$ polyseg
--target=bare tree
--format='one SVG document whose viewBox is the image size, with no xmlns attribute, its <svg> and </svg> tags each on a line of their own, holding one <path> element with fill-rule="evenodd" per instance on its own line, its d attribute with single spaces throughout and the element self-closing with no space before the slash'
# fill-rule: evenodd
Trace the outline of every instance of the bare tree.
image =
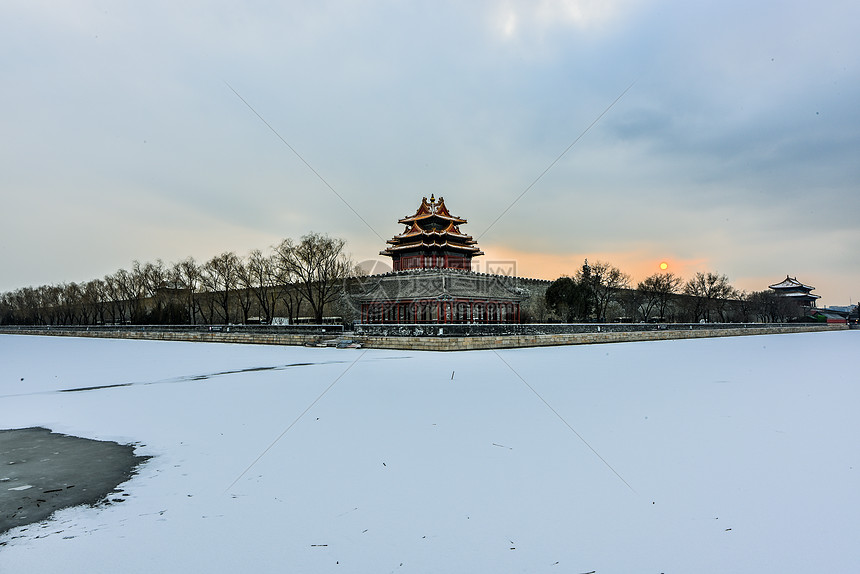
<svg viewBox="0 0 860 574">
<path fill-rule="evenodd" d="M 234 252 L 225 252 L 214 257 L 203 266 L 202 283 L 209 292 L 209 297 L 218 303 L 219 313 L 224 323 L 230 323 L 230 304 L 231 294 L 235 292 L 238 282 L 238 273 L 239 259 Z"/>
<path fill-rule="evenodd" d="M 129 281 L 128 285 L 129 293 L 129 300 L 131 304 L 131 322 L 134 324 L 141 324 L 147 322 L 146 313 L 145 301 L 148 295 L 147 290 L 147 284 L 145 266 L 135 259 L 132 264 L 132 268 L 129 274 Z"/>
<path fill-rule="evenodd" d="M 343 280 L 354 272 L 355 265 L 344 252 L 345 243 L 344 239 L 332 238 L 325 234 L 311 233 L 302 237 L 300 242 L 295 245 L 282 243 L 278 251 L 278 263 L 282 273 L 296 278 L 296 286 L 311 307 L 316 322 L 321 324 L 326 305 L 332 302 L 339 296 Z"/>
<path fill-rule="evenodd" d="M 638 284 L 636 290 L 640 293 L 641 297 L 639 308 L 646 322 L 650 317 L 652 312 L 656 311 L 658 317 L 665 317 L 665 311 L 668 303 L 672 296 L 679 291 L 682 282 L 681 278 L 670 272 L 668 273 L 659 273 L 649 276 Z"/>
<path fill-rule="evenodd" d="M 57 325 L 61 323 L 62 319 L 61 315 L 62 293 L 62 287 L 55 285 L 47 285 L 38 287 L 40 305 L 42 308 L 42 312 L 47 324 Z"/>
<path fill-rule="evenodd" d="M 117 277 L 121 270 L 113 274 L 105 276 L 103 280 L 104 284 L 104 292 L 105 298 L 111 318 L 111 323 L 116 324 L 125 322 L 125 308 L 123 304 L 119 277 Z"/>
<path fill-rule="evenodd" d="M 782 296 L 772 291 L 759 291 L 750 293 L 745 297 L 750 307 L 750 313 L 755 314 L 758 319 L 763 322 L 784 322 L 790 319 L 801 315 L 798 303 L 790 298 Z"/>
<path fill-rule="evenodd" d="M 232 252 L 222 253 L 201 266 L 190 257 L 167 268 L 161 260 L 151 263 L 134 262 L 130 270 L 121 269 L 100 279 L 85 282 L 22 288 L 10 293 L 0 293 L 0 324 L 13 323 L 25 324 L 112 323 L 187 321 L 197 322 L 198 316 L 208 314 L 208 322 L 214 322 L 216 311 L 227 324 L 235 316 L 237 304 L 246 322 L 255 302 L 268 323 L 274 317 L 278 301 L 284 300 L 291 318 L 298 315 L 302 302 L 307 301 L 318 321 L 340 294 L 344 279 L 350 276 L 354 267 L 343 250 L 345 241 L 312 233 L 303 237 L 297 245 L 286 239 L 270 257 L 257 250 L 253 251 L 245 263 Z"/>
<path fill-rule="evenodd" d="M 629 286 L 630 276 L 608 263 L 599 261 L 590 266 L 586 260 L 584 265 L 577 275 L 577 281 L 590 287 L 591 293 L 594 299 L 594 308 L 597 320 L 605 320 L 608 305 L 617 299 L 620 290 Z"/>
<path fill-rule="evenodd" d="M 148 262 L 142 264 L 138 261 L 134 261 L 130 275 L 131 281 L 132 321 L 136 323 L 163 323 L 167 316 L 167 295 L 164 290 L 168 282 L 168 271 L 161 259 L 157 259 L 154 263 Z"/>
<path fill-rule="evenodd" d="M 263 319 L 266 323 L 270 323 L 273 316 L 274 307 L 277 299 L 277 280 L 273 256 L 266 256 L 259 250 L 255 249 L 249 255 L 245 263 L 242 278 L 242 285 L 256 297 Z"/>
<path fill-rule="evenodd" d="M 12 293 L 0 293 L 0 325 L 4 325 L 15 324 L 15 311 L 13 295 Z"/>
<path fill-rule="evenodd" d="M 693 299 L 693 321 L 705 320 L 711 322 L 711 311 L 717 311 L 723 320 L 724 305 L 727 300 L 737 295 L 737 291 L 730 285 L 727 276 L 709 272 L 707 273 L 699 272 L 684 285 L 684 293 Z"/>
<path fill-rule="evenodd" d="M 251 307 L 255 299 L 252 274 L 246 261 L 238 259 L 236 271 L 237 271 L 237 279 L 236 298 L 243 317 L 243 323 L 247 324 L 249 317 Z"/>
<path fill-rule="evenodd" d="M 88 317 L 85 315 L 82 303 L 82 289 L 76 282 L 60 285 L 61 324 L 81 324 L 85 323 Z"/>
<path fill-rule="evenodd" d="M 12 321 L 17 324 L 27 324 L 34 325 L 47 324 L 49 319 L 45 309 L 44 287 L 35 288 L 31 287 L 25 287 L 17 290 L 10 294 L 7 301 L 12 310 Z"/>
<path fill-rule="evenodd" d="M 301 304 L 303 297 L 301 292 L 296 286 L 297 278 L 293 270 L 293 266 L 289 264 L 295 246 L 291 238 L 287 238 L 275 247 L 272 257 L 273 261 L 273 270 L 275 274 L 275 293 L 276 301 L 280 299 L 291 324 L 299 315 Z"/>
<path fill-rule="evenodd" d="M 105 313 L 107 306 L 107 302 L 104 281 L 100 279 L 95 279 L 85 283 L 84 290 L 86 304 L 90 305 L 92 310 L 92 324 L 104 324 L 106 317 Z"/>
<path fill-rule="evenodd" d="M 193 257 L 189 257 L 174 264 L 171 269 L 170 274 L 175 287 L 183 296 L 185 310 L 192 324 L 197 324 L 197 316 L 198 308 L 196 297 L 201 285 L 201 272 L 199 267 Z"/>
<path fill-rule="evenodd" d="M 128 322 L 134 322 L 136 318 L 134 315 L 137 309 L 138 292 L 136 279 L 131 273 L 124 269 L 119 269 L 113 276 L 117 291 L 120 314 L 120 318 L 123 323 Z"/>
<path fill-rule="evenodd" d="M 210 286 L 215 284 L 215 279 L 211 278 L 212 271 L 207 264 L 202 264 L 200 268 L 200 291 L 199 295 L 195 297 L 195 306 L 204 324 L 212 324 L 216 323 L 216 300 L 214 292 L 211 291 Z"/>
</svg>

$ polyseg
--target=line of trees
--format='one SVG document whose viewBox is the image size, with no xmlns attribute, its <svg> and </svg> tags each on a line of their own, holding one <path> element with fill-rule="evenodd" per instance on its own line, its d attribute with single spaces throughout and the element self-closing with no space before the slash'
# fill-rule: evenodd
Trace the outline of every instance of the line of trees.
<svg viewBox="0 0 860 574">
<path fill-rule="evenodd" d="M 334 303 L 340 294 L 343 281 L 359 272 L 345 251 L 345 240 L 311 232 L 299 240 L 285 239 L 266 253 L 255 249 L 244 258 L 228 251 L 200 264 L 190 257 L 169 265 L 160 260 L 153 263 L 133 262 L 131 269 L 121 269 L 102 278 L 80 283 L 68 283 L 23 288 L 0 294 L 0 324 L 58 325 L 71 324 L 215 324 L 246 323 L 253 318 L 269 323 L 276 316 L 289 318 L 292 322 L 306 312 L 317 322 L 322 322 L 325 310 Z"/>
<path fill-rule="evenodd" d="M 583 265 L 572 277 L 564 276 L 553 282 L 546 290 L 545 304 L 556 320 L 567 322 L 582 321 L 596 321 L 605 322 L 609 320 L 707 322 L 784 322 L 803 315 L 805 310 L 794 302 L 771 291 L 741 292 L 731 285 L 726 275 L 709 272 L 698 272 L 687 281 L 671 272 L 656 273 L 633 285 L 630 276 L 611 264 L 599 261 L 590 265 L 586 259 Z"/>
<path fill-rule="evenodd" d="M 302 316 L 321 324 L 326 313 L 339 315 L 346 323 L 357 317 L 350 280 L 364 274 L 345 253 L 345 240 L 311 232 L 296 242 L 288 237 L 265 253 L 255 249 L 243 258 L 228 251 L 200 264 L 191 257 L 171 264 L 133 262 L 131 269 L 121 269 L 102 278 L 84 282 L 28 287 L 0 294 L 0 325 L 197 324 L 219 324 L 259 322 L 271 323 L 274 317 L 283 317 L 292 322 Z M 630 276 L 611 264 L 599 261 L 591 264 L 586 260 L 573 276 L 564 276 L 551 283 L 544 295 L 536 292 L 524 306 L 524 321 L 656 321 L 784 322 L 803 315 L 805 310 L 792 301 L 769 290 L 750 293 L 738 292 L 725 275 L 702 271 L 686 281 L 671 272 L 657 273 L 633 285 Z"/>
</svg>

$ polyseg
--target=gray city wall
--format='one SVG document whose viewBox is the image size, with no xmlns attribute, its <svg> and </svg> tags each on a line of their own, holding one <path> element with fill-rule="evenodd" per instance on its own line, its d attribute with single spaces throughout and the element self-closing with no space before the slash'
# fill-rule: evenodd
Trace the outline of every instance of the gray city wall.
<svg viewBox="0 0 860 574">
<path fill-rule="evenodd" d="M 501 331 L 494 333 L 485 329 L 508 327 L 503 325 L 457 325 L 452 327 L 472 328 L 471 334 L 440 333 L 438 325 L 409 325 L 411 333 L 393 331 L 394 326 L 379 325 L 374 327 L 388 327 L 391 331 L 344 333 L 340 328 L 327 326 L 325 331 L 308 329 L 302 331 L 260 327 L 245 329 L 237 326 L 209 329 L 146 327 L 0 327 L 0 334 L 38 335 L 232 343 L 302 346 L 347 339 L 356 341 L 369 348 L 406 349 L 436 351 L 451 351 L 605 343 L 773 334 L 845 330 L 848 325 L 808 324 L 759 324 L 696 324 L 663 326 L 647 325 L 518 325 L 522 330 L 517 333 Z M 537 327 L 551 328 L 553 332 L 539 331 Z M 423 328 L 424 334 L 417 332 Z"/>
</svg>

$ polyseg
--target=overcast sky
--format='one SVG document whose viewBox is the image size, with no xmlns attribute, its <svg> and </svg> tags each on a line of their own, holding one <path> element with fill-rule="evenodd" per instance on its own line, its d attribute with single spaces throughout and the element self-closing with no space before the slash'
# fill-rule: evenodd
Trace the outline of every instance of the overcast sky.
<svg viewBox="0 0 860 574">
<path fill-rule="evenodd" d="M 345 238 L 356 261 L 378 258 L 385 240 L 403 230 L 396 220 L 414 212 L 423 196 L 441 195 L 486 253 L 480 269 L 499 261 L 515 261 L 519 275 L 552 279 L 575 272 L 584 259 L 609 261 L 639 280 L 658 271 L 661 260 L 686 279 L 698 271 L 724 272 L 739 289 L 760 290 L 790 274 L 815 287 L 824 304 L 856 303 L 860 294 L 860 5 L 854 0 L 813 2 L 581 0 L 482 2 L 47 2 L 14 0 L 0 8 L 0 191 L 0 292 L 31 285 L 91 280 L 130 266 L 133 260 L 174 262 L 192 255 L 200 262 L 228 249 L 241 255 L 314 230 Z M 233 89 L 329 183 L 333 193 L 233 91 Z M 574 140 L 575 144 L 495 225 L 491 225 Z"/>
</svg>

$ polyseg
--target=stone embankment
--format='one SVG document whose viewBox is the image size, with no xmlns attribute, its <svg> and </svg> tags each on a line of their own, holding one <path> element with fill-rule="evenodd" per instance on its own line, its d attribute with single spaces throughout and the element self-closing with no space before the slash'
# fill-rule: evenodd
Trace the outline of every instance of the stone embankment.
<svg viewBox="0 0 860 574">
<path fill-rule="evenodd" d="M 538 326 L 529 326 L 528 332 L 484 334 L 478 329 L 473 329 L 470 335 L 454 336 L 432 329 L 434 335 L 401 334 L 386 334 L 382 331 L 372 333 L 350 333 L 331 326 L 302 329 L 230 326 L 216 327 L 164 327 L 146 326 L 108 327 L 43 326 L 33 327 L 0 327 L 0 333 L 10 334 L 90 337 L 280 345 L 314 345 L 337 340 L 354 340 L 369 348 L 403 349 L 437 351 L 451 351 L 643 341 L 662 340 L 846 330 L 847 325 L 807 324 L 689 324 L 652 325 L 646 330 L 640 326 L 606 325 L 553 325 L 550 333 L 541 333 Z M 425 331 L 432 331 L 428 325 Z"/>
<path fill-rule="evenodd" d="M 368 347 L 381 348 L 448 351 L 569 345 L 699 338 L 792 333 L 843 330 L 847 327 L 843 325 L 771 325 L 758 327 L 742 326 L 734 328 L 701 328 L 642 331 L 604 331 L 569 333 L 453 337 L 409 337 L 387 336 L 367 337 L 359 339 Z"/>
<path fill-rule="evenodd" d="M 276 327 L 235 325 L 223 326 L 179 326 L 130 325 L 126 326 L 0 326 L 0 333 L 51 336 L 60 336 L 179 341 L 233 343 L 299 346 L 341 336 L 344 330 L 341 325 Z"/>
</svg>

